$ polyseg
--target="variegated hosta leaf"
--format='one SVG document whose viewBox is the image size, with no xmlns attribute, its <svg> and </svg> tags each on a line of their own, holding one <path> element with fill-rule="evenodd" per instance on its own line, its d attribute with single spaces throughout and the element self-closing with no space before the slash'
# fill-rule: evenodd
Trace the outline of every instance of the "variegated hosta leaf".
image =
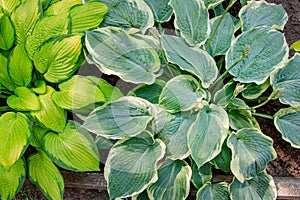
<svg viewBox="0 0 300 200">
<path fill-rule="evenodd" d="M 24 43 L 19 43 L 19 44 L 15 46 L 10 55 L 8 62 L 8 73 L 12 81 L 16 84 L 20 86 L 26 86 L 31 82 L 32 76 L 33 65 L 32 62 L 29 58 L 25 49 Z"/>
<path fill-rule="evenodd" d="M 220 169 L 225 172 L 230 172 L 230 166 L 232 154 L 230 149 L 228 148 L 227 144 L 227 140 L 224 141 L 221 152 L 212 160 L 210 162 L 216 169 Z"/>
<path fill-rule="evenodd" d="M 63 177 L 57 167 L 53 164 L 51 160 L 43 151 L 39 151 L 38 153 L 32 154 L 29 156 L 28 161 L 28 174 L 30 181 L 37 185 L 46 197 L 50 199 L 61 200 L 63 199 L 64 183 Z"/>
<path fill-rule="evenodd" d="M 166 22 L 170 20 L 173 13 L 173 10 L 171 6 L 169 6 L 169 4 L 170 0 L 159 0 L 161 1 L 153 0 L 144 0 L 146 3 L 150 8 L 154 16 L 155 21 L 162 23 L 162 22 Z"/>
<path fill-rule="evenodd" d="M 16 86 L 14 82 L 11 79 L 8 74 L 8 61 L 6 57 L 4 57 L 0 52 L 0 84 L 2 85 L 9 90 L 13 91 L 14 90 Z"/>
<path fill-rule="evenodd" d="M 215 62 L 213 58 L 205 51 L 198 48 L 193 48 L 188 46 L 182 38 L 168 35 L 164 35 L 162 41 L 164 51 L 166 55 L 167 60 L 172 63 L 176 64 L 183 70 L 185 70 L 199 77 L 201 81 L 204 88 L 208 88 L 213 82 L 217 78 L 218 70 Z"/>
<path fill-rule="evenodd" d="M 231 171 L 235 176 L 241 183 L 254 177 L 259 173 L 263 171 L 266 167 L 268 162 L 276 158 L 276 153 L 272 145 L 274 141 L 269 137 L 264 135 L 259 129 L 251 128 L 245 128 L 231 134 L 228 139 L 227 144 L 232 151 Z"/>
<path fill-rule="evenodd" d="M 33 125 L 32 128 L 31 135 L 32 133 L 32 138 L 30 142 L 30 146 L 31 145 L 36 148 L 42 149 L 43 138 L 45 134 L 50 130 L 45 128 L 44 128 L 37 125 Z"/>
<path fill-rule="evenodd" d="M 22 155 L 25 151 L 29 144 L 30 136 L 31 138 L 31 133 L 29 120 L 24 113 L 18 113 L 8 112 L 1 115 L 0 120 L 0 130 L 2 130 L 0 134 L 0 139 L 1 143 L 0 148 L 0 165 L 7 169 L 11 167 Z"/>
<path fill-rule="evenodd" d="M 113 0 L 114 1 L 108 0 L 101 0 L 101 2 L 105 3 L 108 7 L 108 12 L 104 19 L 103 23 L 101 25 L 102 27 L 109 26 L 119 27 L 128 30 L 131 28 L 137 28 L 145 32 L 146 30 L 154 25 L 153 15 L 150 8 L 149 7 L 144 1 L 138 0 L 117 0 L 119 1 Z"/>
<path fill-rule="evenodd" d="M 0 4 L 1 6 L 4 10 L 4 12 L 11 13 L 21 2 L 21 0 L 0 0 Z"/>
<path fill-rule="evenodd" d="M 12 95 L 7 98 L 7 102 L 8 106 L 18 111 L 28 111 L 39 110 L 41 109 L 41 105 L 38 98 L 29 88 L 25 87 L 17 87 L 14 91 L 14 95 Z"/>
<path fill-rule="evenodd" d="M 38 111 L 31 111 L 31 114 L 38 123 L 39 124 L 43 126 L 56 132 L 62 132 L 65 126 L 66 122 L 66 114 L 64 110 L 56 105 L 52 99 L 52 95 L 55 91 L 52 87 L 48 86 L 47 86 L 47 93 L 39 96 L 39 100 L 41 104 L 41 109 Z"/>
<path fill-rule="evenodd" d="M 165 108 L 168 112 L 175 113 L 181 111 L 186 111 L 190 110 L 196 106 L 199 102 L 205 98 L 206 98 L 206 94 L 205 90 L 201 87 L 199 83 L 196 79 L 189 75 L 180 75 L 173 78 L 167 82 L 160 95 L 159 100 L 159 104 Z"/>
<path fill-rule="evenodd" d="M 211 9 L 220 4 L 225 0 L 203 0 L 203 1 L 205 5 L 208 9 Z"/>
<path fill-rule="evenodd" d="M 150 184 L 156 182 L 158 178 L 157 171 L 157 165 L 158 161 L 162 159 L 165 153 L 165 146 L 162 141 L 158 139 L 154 141 L 148 138 L 141 138 L 135 137 L 130 139 L 117 142 L 115 146 L 111 149 L 106 162 L 104 171 L 104 175 L 108 185 L 108 191 L 111 199 L 119 197 L 124 197 L 133 196 L 141 192 L 147 188 Z"/>
<path fill-rule="evenodd" d="M 147 189 L 150 199 L 161 200 L 182 200 L 186 199 L 189 193 L 190 187 L 190 180 L 192 175 L 192 171 L 189 165 L 185 161 L 181 160 L 177 160 L 173 161 L 169 160 L 165 160 L 160 166 L 158 170 L 158 180 L 154 183 Z"/>
<path fill-rule="evenodd" d="M 229 123 L 228 116 L 225 110 L 218 106 L 212 104 L 211 106 L 206 105 L 200 110 L 194 123 L 189 130 L 188 136 L 188 140 L 189 146 L 191 153 L 193 159 L 199 167 L 200 167 L 207 162 L 211 160 L 215 157 L 220 153 L 222 149 L 222 145 L 225 140 L 227 136 L 227 132 L 229 128 Z"/>
<path fill-rule="evenodd" d="M 250 111 L 241 109 L 233 109 L 228 112 L 230 127 L 234 130 L 239 130 L 245 128 L 258 128 L 259 130 L 259 125 L 255 118 L 252 116 Z"/>
<path fill-rule="evenodd" d="M 94 1 L 88 1 L 88 2 L 82 5 L 71 8 L 70 13 L 70 17 L 72 22 L 71 25 L 71 32 L 74 33 L 79 33 L 84 32 L 88 30 L 93 29 L 99 26 L 108 10 L 108 7 L 104 4 L 100 2 Z"/>
<path fill-rule="evenodd" d="M 228 82 L 219 90 L 215 93 L 214 98 L 214 102 L 218 105 L 224 107 L 226 107 L 235 96 L 235 92 L 237 84 L 237 82 Z"/>
<path fill-rule="evenodd" d="M 281 4 L 280 6 L 272 3 L 268 3 L 265 1 L 248 1 L 246 6 L 245 6 L 240 10 L 239 15 L 240 20 L 241 18 L 242 26 L 242 31 L 246 31 L 256 27 L 263 26 L 267 26 L 275 28 L 281 30 L 283 30 L 284 26 L 288 20 L 288 16 Z"/>
<path fill-rule="evenodd" d="M 143 39 L 134 37 L 123 30 L 119 28 L 111 27 L 102 28 L 86 32 L 86 40 L 85 38 L 86 45 L 89 55 L 88 54 L 89 61 L 95 63 L 103 73 L 116 75 L 123 79 L 123 80 L 135 83 L 143 83 L 152 84 L 155 80 L 155 75 L 154 73 L 158 71 L 160 67 L 160 60 L 158 55 L 153 47 Z"/>
<path fill-rule="evenodd" d="M 299 91 L 300 85 L 300 54 L 296 53 L 286 64 L 285 66 L 277 71 L 274 76 L 271 76 L 271 83 L 273 87 L 273 90 L 278 93 L 277 95 L 279 98 L 280 102 L 284 104 L 288 104 L 292 106 L 300 106 L 300 89 Z"/>
<path fill-rule="evenodd" d="M 196 199 L 199 200 L 217 199 L 218 200 L 229 200 L 230 198 L 229 199 L 228 183 L 222 182 L 220 183 L 215 184 L 209 183 L 207 183 L 204 185 L 198 190 Z"/>
<path fill-rule="evenodd" d="M 26 164 L 24 158 L 21 158 L 17 161 L 8 169 L 5 168 L 0 165 L 0 198 L 4 200 L 7 199 L 12 199 L 17 193 L 21 188 L 25 180 L 26 174 Z"/>
<path fill-rule="evenodd" d="M 243 87 L 245 87 L 245 90 L 242 91 L 242 96 L 247 99 L 255 99 L 262 95 L 269 87 L 270 86 L 270 82 L 268 79 L 266 82 L 260 85 L 258 85 L 254 83 L 247 84 Z"/>
<path fill-rule="evenodd" d="M 180 30 L 180 34 L 186 41 L 189 45 L 194 46 L 199 46 L 204 44 L 210 33 L 209 18 L 208 10 L 204 4 L 202 0 L 191 0 L 187 1 L 177 0 L 170 0 L 170 6 L 174 9 L 175 18 L 174 25 L 176 29 Z"/>
<path fill-rule="evenodd" d="M 0 49 L 5 50 L 9 50 L 13 45 L 15 37 L 15 31 L 12 23 L 10 19 L 7 15 L 3 15 L 5 16 L 0 17 Z"/>
<path fill-rule="evenodd" d="M 290 143 L 291 143 L 292 146 L 296 148 L 300 148 L 300 107 L 294 107 L 296 108 L 290 107 L 292 108 L 288 108 L 282 109 L 275 114 L 274 123 L 278 131 L 282 134 L 282 138 Z"/>
<path fill-rule="evenodd" d="M 204 184 L 210 181 L 211 181 L 212 177 L 212 165 L 209 163 L 204 164 L 203 166 L 199 168 L 195 162 L 191 158 L 192 179 L 191 180 L 193 184 L 197 189 L 201 188 Z"/>
<path fill-rule="evenodd" d="M 275 200 L 277 196 L 276 187 L 272 177 L 265 172 L 261 172 L 255 177 L 249 180 L 247 180 L 243 183 L 240 183 L 236 177 L 230 185 L 230 198 L 233 200 L 250 199 L 271 200 Z"/>
<path fill-rule="evenodd" d="M 74 6 L 81 4 L 82 4 L 82 0 L 62 0 L 64 1 L 59 1 L 55 3 L 54 3 L 45 10 L 44 15 L 47 16 L 56 15 L 67 12 Z"/>
<path fill-rule="evenodd" d="M 123 139 L 123 138 L 136 136 L 146 129 L 148 123 L 152 120 L 153 116 L 153 108 L 152 104 L 145 100 L 137 97 L 126 96 L 121 98 L 117 101 L 108 103 L 101 107 L 95 109 L 88 117 L 84 122 L 83 127 L 92 132 L 103 137 L 110 139 Z"/>
<path fill-rule="evenodd" d="M 34 63 L 36 68 L 40 73 L 44 74 L 44 78 L 50 82 L 55 83 L 60 82 L 69 78 L 77 68 L 77 62 L 81 53 L 82 46 L 81 41 L 81 35 L 71 35 L 73 36 L 68 36 L 61 38 L 56 39 L 49 42 L 45 44 L 38 50 L 36 52 L 34 56 Z"/>
<path fill-rule="evenodd" d="M 226 58 L 226 70 L 233 68 L 229 71 L 231 75 L 235 76 L 235 80 L 244 83 L 249 83 L 253 82 L 259 85 L 264 83 L 268 78 L 273 70 L 279 67 L 288 59 L 288 55 L 289 49 L 285 39 L 284 35 L 278 31 L 269 27 L 257 27 L 244 32 L 233 41 L 231 48 L 227 51 Z"/>
<path fill-rule="evenodd" d="M 27 1 L 23 1 L 21 5 L 16 8 L 17 9 L 12 12 L 11 18 L 15 29 L 16 39 L 15 43 L 21 43 L 25 42 L 28 36 L 32 34 L 33 29 L 37 21 L 38 21 L 42 14 L 42 6 L 40 1 L 38 0 L 25 0 Z"/>
</svg>

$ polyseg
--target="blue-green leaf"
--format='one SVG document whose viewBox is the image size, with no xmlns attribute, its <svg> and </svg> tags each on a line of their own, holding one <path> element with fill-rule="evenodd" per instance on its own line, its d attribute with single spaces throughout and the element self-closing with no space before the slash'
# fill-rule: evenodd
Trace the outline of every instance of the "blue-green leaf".
<svg viewBox="0 0 300 200">
<path fill-rule="evenodd" d="M 220 169 L 225 172 L 229 172 L 231 171 L 230 166 L 232 155 L 231 151 L 228 147 L 227 144 L 227 140 L 224 141 L 221 152 L 212 160 L 210 162 L 216 169 Z"/>
<path fill-rule="evenodd" d="M 209 200 L 207 199 L 216 200 L 229 200 L 230 198 L 229 199 L 228 183 L 222 182 L 220 183 L 215 184 L 209 183 L 207 183 L 204 185 L 198 190 L 196 200 Z"/>
<path fill-rule="evenodd" d="M 256 83 L 245 84 L 245 88 L 242 92 L 242 96 L 247 99 L 255 99 L 262 95 L 269 87 L 270 86 L 270 82 L 268 79 L 266 82 L 260 85 L 254 84 Z"/>
<path fill-rule="evenodd" d="M 150 8 L 154 16 L 155 21 L 162 23 L 162 22 L 166 22 L 170 20 L 173 13 L 173 10 L 171 6 L 169 6 L 169 4 L 170 0 L 159 0 L 161 1 L 153 0 L 144 0 L 146 3 Z"/>
<path fill-rule="evenodd" d="M 195 162 L 195 161 L 191 159 L 192 178 L 191 181 L 197 189 L 201 188 L 204 184 L 210 181 L 211 181 L 212 177 L 212 165 L 209 163 L 204 164 L 204 165 L 199 168 Z"/>
</svg>

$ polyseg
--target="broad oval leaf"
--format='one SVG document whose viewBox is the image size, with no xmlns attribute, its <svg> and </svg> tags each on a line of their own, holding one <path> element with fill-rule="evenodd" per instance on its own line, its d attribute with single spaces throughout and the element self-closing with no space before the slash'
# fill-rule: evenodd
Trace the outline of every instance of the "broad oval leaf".
<svg viewBox="0 0 300 200">
<path fill-rule="evenodd" d="M 237 86 L 237 82 L 233 82 L 229 81 L 231 82 L 226 83 L 222 88 L 215 93 L 214 98 L 214 102 L 218 105 L 224 107 L 226 107 L 235 96 L 236 95 L 235 92 Z"/>
<path fill-rule="evenodd" d="M 147 188 L 150 184 L 156 182 L 158 178 L 157 171 L 157 165 L 158 161 L 162 159 L 165 153 L 165 146 L 162 141 L 158 139 L 154 141 L 148 139 L 135 137 L 130 139 L 117 142 L 115 146 L 111 149 L 106 162 L 104 170 L 104 176 L 107 182 L 108 186 L 108 191 L 111 199 L 112 198 L 133 196 L 141 192 Z"/>
<path fill-rule="evenodd" d="M 190 128 L 188 134 L 188 140 L 189 148 L 191 152 L 191 156 L 198 166 L 200 167 L 207 162 L 211 160 L 215 157 L 220 153 L 222 149 L 222 145 L 225 140 L 227 136 L 227 132 L 229 128 L 229 122 L 228 117 L 226 111 L 222 108 L 218 106 L 212 104 L 211 106 L 206 105 L 200 110 L 194 123 Z"/>
<path fill-rule="evenodd" d="M 227 51 L 226 56 L 226 69 L 230 71 L 228 72 L 235 77 L 235 80 L 244 83 L 249 83 L 253 82 L 259 85 L 264 83 L 268 78 L 273 70 L 279 67 L 288 59 L 288 55 L 289 49 L 283 34 L 269 27 L 257 27 L 244 32 L 233 41 L 231 48 Z"/>
<path fill-rule="evenodd" d="M 9 50 L 13 45 L 15 37 L 15 31 L 12 23 L 10 19 L 7 15 L 3 15 L 5 16 L 0 17 L 0 49 L 5 50 Z"/>
<path fill-rule="evenodd" d="M 174 25 L 176 29 L 180 30 L 180 34 L 190 46 L 199 46 L 204 44 L 210 33 L 209 18 L 208 10 L 204 4 L 202 0 L 192 0 L 188 1 L 176 0 L 171 0 L 169 5 L 173 8 L 175 16 Z"/>
<path fill-rule="evenodd" d="M 201 188 L 204 184 L 211 181 L 212 177 L 212 165 L 209 163 L 204 164 L 204 165 L 199 168 L 195 162 L 195 161 L 191 159 L 192 178 L 191 181 L 197 189 Z"/>
<path fill-rule="evenodd" d="M 230 127 L 234 130 L 239 130 L 245 128 L 258 128 L 259 130 L 259 125 L 255 118 L 254 118 L 249 110 L 239 109 L 233 109 L 228 112 Z"/>
<path fill-rule="evenodd" d="M 8 74 L 8 61 L 6 57 L 1 54 L 0 55 L 0 83 L 9 90 L 13 91 L 14 90 L 16 86 L 14 82 L 13 82 Z"/>
<path fill-rule="evenodd" d="M 290 108 L 285 108 L 280 110 L 275 114 L 274 123 L 278 131 L 282 134 L 282 138 L 290 143 L 292 144 L 290 145 L 296 148 L 300 148 L 300 133 L 299 135 L 300 129 L 300 107 L 292 107 Z"/>
<path fill-rule="evenodd" d="M 154 73 L 158 71 L 160 67 L 160 60 L 158 55 L 153 47 L 143 39 L 134 37 L 120 28 L 108 27 L 94 30 L 95 31 L 87 31 L 85 41 L 89 56 L 88 54 L 89 61 L 95 63 L 103 73 L 116 75 L 123 79 L 123 80 L 135 83 L 143 83 L 152 84 L 155 80 L 155 75 Z"/>
<path fill-rule="evenodd" d="M 240 20 L 241 18 L 242 27 L 242 31 L 246 31 L 256 27 L 262 26 L 266 26 L 273 27 L 280 30 L 283 30 L 284 26 L 287 22 L 288 20 L 288 16 L 281 4 L 280 6 L 272 3 L 268 3 L 265 1 L 248 1 L 246 6 L 245 6 L 240 10 L 239 15 Z"/>
<path fill-rule="evenodd" d="M 161 200 L 182 200 L 186 199 L 189 193 L 190 187 L 190 180 L 192 175 L 192 171 L 189 165 L 185 161 L 181 160 L 172 161 L 170 160 L 165 160 L 158 169 L 158 180 L 150 186 L 147 190 L 150 199 Z"/>
<path fill-rule="evenodd" d="M 25 87 L 17 87 L 14 91 L 15 94 L 10 96 L 7 98 L 7 102 L 8 106 L 18 111 L 27 111 L 40 110 L 41 108 L 41 106 L 38 98 L 29 88 Z"/>
<path fill-rule="evenodd" d="M 7 11 L 5 12 L 11 13 L 21 2 L 21 0 L 0 0 L 0 4 L 1 6 L 4 10 L 4 12 Z"/>
<path fill-rule="evenodd" d="M 235 176 L 241 183 L 254 177 L 259 173 L 263 171 L 266 167 L 268 162 L 276 158 L 276 153 L 273 147 L 273 141 L 270 137 L 263 135 L 259 129 L 251 128 L 246 128 L 238 131 L 236 133 L 232 133 L 229 137 L 227 141 L 228 146 L 232 151 L 231 171 Z"/>
<path fill-rule="evenodd" d="M 255 99 L 262 95 L 269 87 L 270 86 L 270 82 L 268 79 L 266 82 L 260 85 L 258 85 L 254 83 L 247 84 L 243 87 L 245 87 L 245 90 L 242 91 L 242 96 L 247 99 Z"/>
<path fill-rule="evenodd" d="M 1 115 L 0 120 L 0 129 L 2 130 L 0 134 L 0 139 L 1 143 L 0 150 L 0 165 L 7 169 L 10 167 L 22 156 L 29 144 L 29 141 L 31 137 L 31 133 L 29 120 L 24 113 L 18 113 L 8 112 Z"/>
<path fill-rule="evenodd" d="M 173 13 L 173 9 L 172 8 L 169 4 L 170 0 L 159 0 L 161 1 L 153 0 L 144 0 L 146 3 L 150 8 L 153 14 L 155 21 L 160 22 L 158 23 L 166 22 L 170 20 Z"/>
<path fill-rule="evenodd" d="M 163 35 L 162 42 L 164 51 L 166 55 L 167 60 L 172 63 L 176 64 L 183 70 L 185 70 L 199 77 L 201 83 L 204 88 L 208 88 L 214 81 L 217 77 L 218 71 L 216 64 L 214 60 L 206 51 L 196 48 L 189 47 L 183 39 L 179 37 L 168 35 Z"/>
<path fill-rule="evenodd" d="M 38 153 L 32 154 L 29 156 L 28 161 L 28 174 L 30 181 L 37 185 L 46 197 L 50 199 L 61 200 L 63 199 L 64 183 L 63 177 L 57 167 L 53 164 L 51 160 L 43 151 L 39 151 Z"/>
<path fill-rule="evenodd" d="M 54 3 L 45 10 L 44 15 L 47 16 L 56 15 L 67 12 L 74 6 L 82 4 L 82 0 L 62 0 L 64 1 L 59 1 L 55 3 Z"/>
<path fill-rule="evenodd" d="M 198 190 L 196 200 L 205 200 L 212 199 L 225 200 L 229 200 L 230 198 L 229 199 L 228 183 L 222 182 L 220 183 L 215 184 L 209 183 L 207 183 L 204 185 Z"/>
</svg>

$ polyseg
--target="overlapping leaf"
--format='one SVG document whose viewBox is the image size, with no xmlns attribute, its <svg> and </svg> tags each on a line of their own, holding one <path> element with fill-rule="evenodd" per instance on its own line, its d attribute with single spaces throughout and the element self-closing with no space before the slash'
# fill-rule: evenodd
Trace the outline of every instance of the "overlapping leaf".
<svg viewBox="0 0 300 200">
<path fill-rule="evenodd" d="M 11 13 L 21 2 L 21 0 L 0 0 L 0 4 L 2 8 L 3 8 L 5 12 Z"/>
<path fill-rule="evenodd" d="M 254 83 L 246 84 L 245 86 L 245 90 L 242 91 L 242 96 L 247 99 L 255 99 L 262 95 L 269 87 L 270 86 L 270 82 L 268 79 L 266 82 L 260 85 L 258 85 Z"/>
<path fill-rule="evenodd" d="M 191 181 L 197 189 L 201 188 L 204 184 L 211 181 L 212 177 L 212 165 L 209 163 L 204 164 L 204 165 L 199 168 L 195 162 L 191 159 L 192 178 Z"/>
<path fill-rule="evenodd" d="M 200 188 L 197 193 L 197 200 L 217 199 L 220 200 L 229 200 L 230 198 L 229 199 L 228 183 L 222 182 L 220 183 L 215 184 L 209 183 L 207 183 Z"/>
<path fill-rule="evenodd" d="M 14 82 L 13 82 L 8 74 L 8 61 L 6 57 L 1 54 L 0 55 L 0 83 L 9 90 L 13 91 L 14 90 L 16 86 Z"/>
<path fill-rule="evenodd" d="M 15 110 L 21 111 L 25 111 L 40 110 L 41 108 L 41 106 L 38 98 L 31 90 L 26 87 L 17 87 L 14 91 L 14 95 L 12 95 L 7 98 L 7 102 L 8 106 L 9 106 Z"/>
<path fill-rule="evenodd" d="M 5 50 L 9 50 L 13 45 L 15 37 L 15 31 L 12 23 L 10 19 L 7 15 L 3 15 L 5 16 L 0 16 L 0 49 Z"/>
<path fill-rule="evenodd" d="M 173 10 L 171 6 L 169 6 L 169 1 L 171 0 L 161 0 L 159 1 L 155 0 L 144 0 L 146 3 L 150 8 L 153 14 L 154 20 L 161 23 L 162 22 L 166 22 L 170 20 L 173 13 Z"/>
<path fill-rule="evenodd" d="M 64 1 L 59 1 L 55 3 L 54 3 L 45 10 L 44 15 L 48 16 L 52 15 L 56 15 L 67 12 L 74 6 L 81 4 L 82 4 L 82 0 L 62 0 Z"/>
</svg>

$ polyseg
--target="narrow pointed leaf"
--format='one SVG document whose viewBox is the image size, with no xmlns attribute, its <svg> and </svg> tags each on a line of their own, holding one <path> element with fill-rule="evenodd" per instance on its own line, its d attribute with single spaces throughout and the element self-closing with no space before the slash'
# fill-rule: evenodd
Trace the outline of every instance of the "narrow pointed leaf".
<svg viewBox="0 0 300 200">
<path fill-rule="evenodd" d="M 56 15 L 67 12 L 74 6 L 82 4 L 82 0 L 62 0 L 64 1 L 59 1 L 55 3 L 54 3 L 50 6 L 47 9 L 43 14 L 47 16 Z"/>
<path fill-rule="evenodd" d="M 249 99 L 255 99 L 262 95 L 269 87 L 270 86 L 270 82 L 268 79 L 266 82 L 260 85 L 258 85 L 254 83 L 247 84 L 243 87 L 245 87 L 245 90 L 243 90 L 242 94 L 244 98 Z"/>
<path fill-rule="evenodd" d="M 199 168 L 195 162 L 191 159 L 192 178 L 191 180 L 193 184 L 197 189 L 201 188 L 204 184 L 211 181 L 212 177 L 212 165 L 209 163 L 204 164 L 203 166 Z"/>
<path fill-rule="evenodd" d="M 14 82 L 11 79 L 8 74 L 8 61 L 6 57 L 4 57 L 1 53 L 0 56 L 0 83 L 9 90 L 13 91 L 14 90 L 16 86 Z"/>
<path fill-rule="evenodd" d="M 225 200 L 229 200 L 230 198 L 229 199 L 228 183 L 222 182 L 220 183 L 215 184 L 209 183 L 207 183 L 204 185 L 198 190 L 196 200 L 203 200 L 212 199 Z"/>
<path fill-rule="evenodd" d="M 14 91 L 15 94 L 10 96 L 7 98 L 7 102 L 8 106 L 18 111 L 27 111 L 40 110 L 41 108 L 41 106 L 38 98 L 31 90 L 26 87 L 17 87 Z"/>
<path fill-rule="evenodd" d="M 21 0 L 0 0 L 0 4 L 1 6 L 6 12 L 11 13 L 21 2 Z"/>
<path fill-rule="evenodd" d="M 169 6 L 169 1 L 171 0 L 159 0 L 161 1 L 153 0 L 144 0 L 146 3 L 150 8 L 153 14 L 155 21 L 162 23 L 162 22 L 166 22 L 170 20 L 173 13 L 173 10 L 171 6 Z"/>
<path fill-rule="evenodd" d="M 5 16 L 0 17 L 0 49 L 5 50 L 9 50 L 13 45 L 15 37 L 15 31 L 12 23 L 10 19 L 7 15 L 3 15 Z"/>
</svg>

